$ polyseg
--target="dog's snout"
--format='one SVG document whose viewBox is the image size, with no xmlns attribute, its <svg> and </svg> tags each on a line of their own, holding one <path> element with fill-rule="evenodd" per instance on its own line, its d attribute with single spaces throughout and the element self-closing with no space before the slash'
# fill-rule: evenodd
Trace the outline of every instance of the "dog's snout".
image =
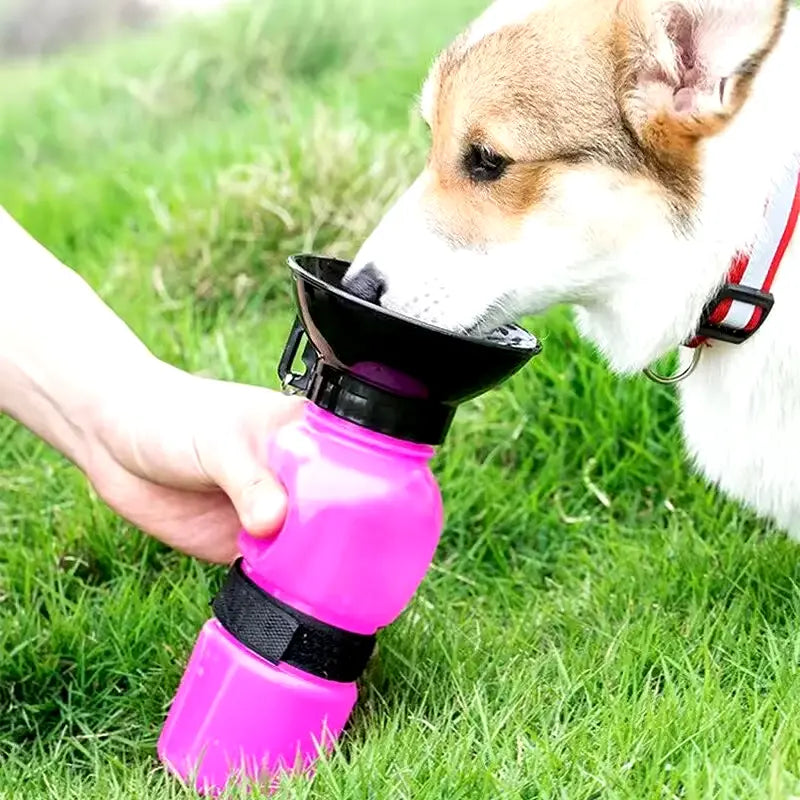
<svg viewBox="0 0 800 800">
<path fill-rule="evenodd" d="M 369 303 L 378 304 L 386 291 L 386 283 L 384 278 L 373 263 L 369 263 L 356 274 L 345 279 L 343 283 L 345 289 L 351 294 Z"/>
</svg>

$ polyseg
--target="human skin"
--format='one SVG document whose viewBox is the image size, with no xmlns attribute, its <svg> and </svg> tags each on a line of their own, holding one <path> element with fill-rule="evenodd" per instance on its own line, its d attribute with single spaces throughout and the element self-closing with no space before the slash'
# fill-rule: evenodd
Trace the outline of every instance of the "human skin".
<svg viewBox="0 0 800 800">
<path fill-rule="evenodd" d="M 265 388 L 198 377 L 157 359 L 78 274 L 40 245 L 0 206 L 0 409 L 52 445 L 84 472 L 101 498 L 122 517 L 172 547 L 209 562 L 228 563 L 236 556 L 236 536 L 243 527 L 255 536 L 273 536 L 282 524 L 286 509 L 286 494 L 263 461 L 263 446 L 270 433 L 298 415 L 302 401 Z"/>
</svg>

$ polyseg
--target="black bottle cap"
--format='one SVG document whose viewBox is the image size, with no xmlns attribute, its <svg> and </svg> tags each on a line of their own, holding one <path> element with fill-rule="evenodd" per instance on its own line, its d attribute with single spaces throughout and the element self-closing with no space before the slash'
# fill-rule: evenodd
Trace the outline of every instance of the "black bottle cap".
<svg viewBox="0 0 800 800">
<path fill-rule="evenodd" d="M 311 402 L 337 416 L 361 426 L 406 441 L 436 445 L 444 440 L 459 404 L 492 389 L 522 368 L 541 349 L 538 340 L 519 326 L 507 325 L 482 338 L 455 334 L 404 317 L 350 295 L 340 285 L 349 265 L 346 261 L 301 254 L 290 259 L 298 318 L 291 332 L 279 366 L 279 374 L 286 388 L 304 393 Z M 298 376 L 290 370 L 305 336 L 308 340 L 302 356 L 306 372 Z"/>
</svg>

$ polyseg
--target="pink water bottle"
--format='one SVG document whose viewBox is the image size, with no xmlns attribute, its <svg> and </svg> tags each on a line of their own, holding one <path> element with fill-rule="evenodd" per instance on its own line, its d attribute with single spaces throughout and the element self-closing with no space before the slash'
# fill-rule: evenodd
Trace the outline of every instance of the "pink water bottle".
<svg viewBox="0 0 800 800">
<path fill-rule="evenodd" d="M 540 350 L 536 338 L 513 325 L 481 338 L 453 335 L 394 314 L 340 287 L 348 263 L 312 256 L 290 258 L 299 318 L 290 335 L 279 370 L 284 386 L 309 398 L 301 421 L 280 430 L 267 444 L 265 458 L 287 490 L 290 508 L 282 531 L 271 541 L 258 540 L 242 531 L 239 541 L 241 555 L 212 604 L 214 615 L 202 628 L 158 742 L 159 756 L 171 771 L 202 793 L 216 794 L 240 780 L 275 786 L 282 773 L 310 769 L 315 759 L 332 745 L 347 722 L 357 698 L 356 682 L 372 654 L 376 633 L 396 619 L 410 601 L 431 563 L 442 528 L 441 498 L 428 463 L 448 431 L 458 405 L 504 381 Z M 303 374 L 291 371 L 301 344 L 306 339 Z"/>
</svg>

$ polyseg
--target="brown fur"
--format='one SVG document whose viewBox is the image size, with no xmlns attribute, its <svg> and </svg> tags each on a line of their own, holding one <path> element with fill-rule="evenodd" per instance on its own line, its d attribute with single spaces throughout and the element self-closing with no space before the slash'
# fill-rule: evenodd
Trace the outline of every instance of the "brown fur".
<svg viewBox="0 0 800 800">
<path fill-rule="evenodd" d="M 687 220 L 696 204 L 700 188 L 699 164 L 703 140 L 721 133 L 743 107 L 759 69 L 777 42 L 788 14 L 789 0 L 782 0 L 776 7 L 775 20 L 766 43 L 730 78 L 735 81 L 729 106 L 721 113 L 694 116 L 683 118 L 671 113 L 671 109 L 663 109 L 651 117 L 640 131 L 630 128 L 640 143 L 643 165 L 649 174 L 661 183 L 669 192 L 678 219 Z M 615 81 L 618 104 L 624 109 L 628 98 L 634 90 L 645 44 L 640 0 L 621 0 L 612 38 L 616 70 Z"/>
<path fill-rule="evenodd" d="M 508 233 L 508 227 L 521 223 L 530 208 L 544 198 L 553 174 L 570 163 L 586 160 L 610 164 L 627 172 L 634 169 L 636 162 L 634 147 L 624 127 L 613 94 L 613 69 L 607 39 L 609 4 L 577 0 L 569 0 L 575 11 L 545 16 L 533 25 L 517 25 L 492 33 L 467 50 L 461 38 L 441 57 L 431 78 L 436 82 L 434 113 L 431 121 L 433 144 L 428 164 L 433 178 L 427 201 L 446 222 L 441 225 L 463 244 L 472 244 L 478 230 L 483 243 Z M 463 169 L 463 154 L 470 143 L 483 143 L 514 162 L 501 182 L 474 186 Z"/>
<path fill-rule="evenodd" d="M 546 195 L 553 175 L 575 162 L 593 162 L 630 176 L 645 177 L 662 186 L 673 208 L 676 224 L 688 223 L 699 193 L 700 149 L 703 139 L 721 132 L 743 105 L 758 69 L 777 41 L 788 11 L 788 0 L 776 4 L 776 19 L 768 41 L 738 70 L 726 113 L 685 118 L 666 108 L 651 115 L 639 128 L 627 114 L 628 100 L 634 91 L 644 43 L 640 0 L 565 0 L 535 13 L 522 24 L 506 27 L 469 46 L 467 36 L 459 38 L 440 58 L 431 76 L 434 82 L 433 143 L 429 159 L 431 181 L 426 200 L 442 231 L 465 246 L 504 238 Z M 473 185 L 463 167 L 464 154 L 470 144 L 485 144 L 514 162 L 499 182 Z"/>
</svg>

